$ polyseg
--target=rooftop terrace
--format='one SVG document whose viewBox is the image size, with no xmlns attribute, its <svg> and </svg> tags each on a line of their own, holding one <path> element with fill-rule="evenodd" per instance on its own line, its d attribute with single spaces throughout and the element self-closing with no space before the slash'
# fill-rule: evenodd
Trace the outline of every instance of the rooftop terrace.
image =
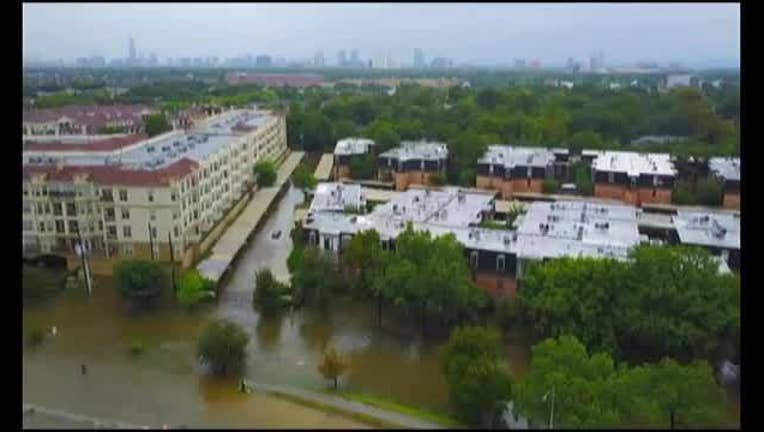
<svg viewBox="0 0 764 432">
<path fill-rule="evenodd" d="M 480 164 L 501 164 L 508 168 L 519 166 L 545 167 L 555 162 L 555 154 L 552 150 L 544 148 L 522 147 L 490 145 L 484 155 L 477 162 Z"/>
<path fill-rule="evenodd" d="M 347 155 L 366 154 L 369 150 L 371 146 L 375 145 L 374 141 L 370 139 L 350 137 L 342 139 L 337 142 L 334 152 L 335 155 Z"/>
<path fill-rule="evenodd" d="M 720 157 L 714 157 L 709 159 L 709 169 L 724 180 L 733 180 L 740 181 L 740 158 L 734 158 L 730 157 L 726 158 Z"/>
<path fill-rule="evenodd" d="M 672 218 L 681 243 L 686 244 L 729 249 L 740 249 L 740 220 L 739 215 L 733 213 L 680 211 Z"/>
</svg>

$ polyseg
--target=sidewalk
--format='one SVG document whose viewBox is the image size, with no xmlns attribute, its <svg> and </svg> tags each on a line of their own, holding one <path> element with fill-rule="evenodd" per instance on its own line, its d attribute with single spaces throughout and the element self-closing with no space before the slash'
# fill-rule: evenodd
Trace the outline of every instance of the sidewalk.
<svg viewBox="0 0 764 432">
<path fill-rule="evenodd" d="M 203 276 L 217 282 L 226 271 L 237 254 L 246 243 L 249 237 L 279 192 L 301 160 L 304 154 L 303 152 L 292 152 L 279 168 L 276 183 L 271 187 L 264 187 L 255 192 L 250 202 L 237 218 L 226 230 L 212 248 L 210 256 L 198 264 L 197 268 Z"/>
</svg>

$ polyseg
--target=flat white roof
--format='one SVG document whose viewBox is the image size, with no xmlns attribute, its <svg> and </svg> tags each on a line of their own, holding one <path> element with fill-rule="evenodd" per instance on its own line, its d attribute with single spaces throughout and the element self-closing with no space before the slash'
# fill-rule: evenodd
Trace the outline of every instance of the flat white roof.
<svg viewBox="0 0 764 432">
<path fill-rule="evenodd" d="M 387 151 L 381 154 L 380 157 L 385 157 L 398 159 L 402 161 L 413 159 L 438 160 L 447 158 L 448 154 L 446 143 L 425 141 L 403 141 L 400 146 Z"/>
<path fill-rule="evenodd" d="M 526 213 L 518 218 L 517 241 L 516 252 L 520 258 L 552 258 L 562 256 L 601 256 L 617 258 L 626 258 L 629 250 L 640 242 L 637 221 L 639 210 L 635 207 L 623 205 L 613 205 L 576 201 L 538 202 L 531 203 Z"/>
<path fill-rule="evenodd" d="M 365 198 L 362 192 L 361 186 L 356 184 L 330 183 L 319 183 L 316 188 L 309 210 L 311 214 L 316 212 L 325 211 L 342 212 L 348 207 L 360 208 L 365 205 Z"/>
<path fill-rule="evenodd" d="M 709 169 L 717 175 L 725 180 L 740 180 L 740 158 L 726 157 L 713 157 L 709 159 Z"/>
<path fill-rule="evenodd" d="M 555 153 L 553 149 L 526 147 L 520 147 L 497 145 L 490 145 L 481 159 L 478 159 L 478 163 L 485 164 L 500 164 L 508 168 L 512 168 L 519 166 L 546 167 L 554 163 L 555 159 Z"/>
<path fill-rule="evenodd" d="M 592 163 L 592 168 L 598 171 L 613 172 L 625 172 L 630 177 L 637 177 L 641 174 L 671 176 L 676 175 L 676 170 L 672 161 L 668 153 L 643 153 L 620 151 L 587 151 L 582 152 L 583 156 L 596 156 Z"/>
<path fill-rule="evenodd" d="M 375 145 L 374 141 L 370 139 L 351 137 L 349 138 L 345 138 L 337 141 L 334 152 L 335 155 L 345 155 L 366 154 L 369 150 L 371 146 Z"/>
<path fill-rule="evenodd" d="M 681 243 L 694 245 L 732 249 L 740 249 L 740 217 L 734 213 L 687 211 L 679 210 L 672 219 Z"/>
</svg>

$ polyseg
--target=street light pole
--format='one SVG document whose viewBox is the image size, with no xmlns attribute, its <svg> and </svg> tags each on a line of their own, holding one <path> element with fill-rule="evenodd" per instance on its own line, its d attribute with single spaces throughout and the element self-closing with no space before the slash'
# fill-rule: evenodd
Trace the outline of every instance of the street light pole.
<svg viewBox="0 0 764 432">
<path fill-rule="evenodd" d="M 551 408 L 550 413 L 549 428 L 552 429 L 554 428 L 553 424 L 554 418 L 554 410 L 555 394 L 555 390 L 554 385 L 552 389 L 551 400 Z"/>
</svg>

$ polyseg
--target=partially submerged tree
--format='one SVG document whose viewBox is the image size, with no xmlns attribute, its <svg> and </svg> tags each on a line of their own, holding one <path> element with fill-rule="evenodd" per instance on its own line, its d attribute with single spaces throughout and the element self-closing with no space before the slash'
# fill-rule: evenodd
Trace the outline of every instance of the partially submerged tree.
<svg viewBox="0 0 764 432">
<path fill-rule="evenodd" d="M 137 259 L 122 261 L 115 265 L 113 277 L 117 287 L 121 294 L 127 299 L 140 306 L 148 306 L 164 293 L 169 291 L 171 283 L 168 274 L 160 264 L 154 261 Z"/>
<path fill-rule="evenodd" d="M 332 347 L 325 352 L 322 362 L 318 366 L 319 371 L 325 379 L 333 381 L 333 386 L 335 390 L 338 388 L 338 379 L 347 369 L 349 365 L 348 362 L 342 354 L 334 348 Z"/>
<path fill-rule="evenodd" d="M 273 186 L 277 179 L 277 173 L 274 163 L 268 160 L 259 162 L 254 166 L 253 171 L 257 178 L 257 183 L 262 187 L 268 187 Z"/>
<path fill-rule="evenodd" d="M 217 320 L 207 326 L 200 337 L 197 344 L 197 354 L 202 362 L 210 367 L 213 373 L 217 375 L 225 375 L 242 372 L 246 358 L 246 347 L 249 341 L 249 336 L 238 324 L 225 320 Z"/>
</svg>

